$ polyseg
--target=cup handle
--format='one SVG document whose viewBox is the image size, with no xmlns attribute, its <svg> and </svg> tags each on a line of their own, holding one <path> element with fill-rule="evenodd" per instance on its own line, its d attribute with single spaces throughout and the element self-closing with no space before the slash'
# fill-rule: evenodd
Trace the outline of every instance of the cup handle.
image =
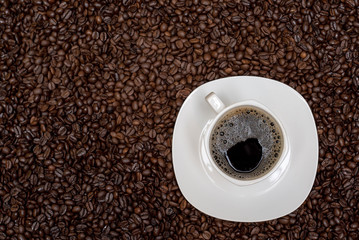
<svg viewBox="0 0 359 240">
<path fill-rule="evenodd" d="M 224 103 L 223 103 L 217 95 L 213 92 L 210 92 L 205 98 L 205 99 L 212 108 L 216 113 L 220 113 L 225 107 Z"/>
</svg>

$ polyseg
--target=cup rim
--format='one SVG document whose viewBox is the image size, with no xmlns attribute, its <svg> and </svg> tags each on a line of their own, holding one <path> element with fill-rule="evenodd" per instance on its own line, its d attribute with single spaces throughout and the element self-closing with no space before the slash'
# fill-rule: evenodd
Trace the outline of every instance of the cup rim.
<svg viewBox="0 0 359 240">
<path fill-rule="evenodd" d="M 251 100 L 246 100 L 235 103 L 230 105 L 226 107 L 219 113 L 216 116 L 210 123 L 204 136 L 203 141 L 205 141 L 204 145 L 207 156 L 210 160 L 211 165 L 225 178 L 229 181 L 237 185 L 242 186 L 246 186 L 254 184 L 262 181 L 270 176 L 277 171 L 282 164 L 288 152 L 288 138 L 284 128 L 282 124 L 275 114 L 271 111 L 264 105 L 255 100 L 249 99 Z M 277 122 L 283 134 L 283 149 L 280 157 L 273 168 L 269 172 L 263 176 L 255 179 L 249 180 L 241 180 L 233 178 L 227 175 L 220 169 L 218 167 L 214 162 L 209 149 L 210 135 L 215 125 L 218 121 L 224 115 L 229 111 L 237 107 L 241 107 L 242 106 L 253 106 L 259 108 L 267 113 L 273 117 Z"/>
</svg>

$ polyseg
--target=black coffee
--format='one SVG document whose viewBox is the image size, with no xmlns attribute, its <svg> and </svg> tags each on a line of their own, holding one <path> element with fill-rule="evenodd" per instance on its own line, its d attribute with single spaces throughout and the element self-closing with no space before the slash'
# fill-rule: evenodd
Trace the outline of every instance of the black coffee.
<svg viewBox="0 0 359 240">
<path fill-rule="evenodd" d="M 228 175 L 236 179 L 247 180 L 252 180 L 263 176 L 273 168 L 279 159 L 283 148 L 283 134 L 277 121 L 270 115 L 264 111 L 258 108 L 250 106 L 241 106 L 229 112 L 218 121 L 211 132 L 210 147 L 211 155 L 219 169 Z"/>
<path fill-rule="evenodd" d="M 233 169 L 239 172 L 250 172 L 257 168 L 262 158 L 262 147 L 259 143 L 258 138 L 250 138 L 246 140 L 239 142 L 233 146 L 229 148 L 226 154 L 226 158 L 230 165 Z"/>
</svg>

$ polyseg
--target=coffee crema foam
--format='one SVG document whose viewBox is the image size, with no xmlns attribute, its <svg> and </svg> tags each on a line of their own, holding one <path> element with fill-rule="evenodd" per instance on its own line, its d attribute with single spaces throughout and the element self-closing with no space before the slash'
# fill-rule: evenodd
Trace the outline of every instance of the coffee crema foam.
<svg viewBox="0 0 359 240">
<path fill-rule="evenodd" d="M 212 130 L 210 137 L 210 151 L 215 164 L 220 169 L 230 177 L 241 180 L 252 180 L 261 177 L 270 171 L 277 163 L 282 153 L 284 141 L 283 138 L 283 134 L 277 121 L 270 115 L 264 111 L 258 108 L 250 106 L 241 106 L 230 111 L 219 120 Z M 234 170 L 229 164 L 225 156 L 229 148 L 239 142 L 246 140 L 250 138 L 257 138 L 262 148 L 262 156 L 260 164 L 252 171 L 248 173 L 241 173 Z"/>
</svg>

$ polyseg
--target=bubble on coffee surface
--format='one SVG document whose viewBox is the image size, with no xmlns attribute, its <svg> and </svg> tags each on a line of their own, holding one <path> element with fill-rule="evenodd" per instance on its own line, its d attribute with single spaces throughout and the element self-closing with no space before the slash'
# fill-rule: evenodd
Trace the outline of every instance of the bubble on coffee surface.
<svg viewBox="0 0 359 240">
<path fill-rule="evenodd" d="M 283 148 L 283 134 L 277 121 L 270 115 L 264 111 L 258 108 L 245 106 L 242 106 L 231 111 L 221 118 L 214 127 L 211 134 L 210 145 L 211 154 L 215 164 L 225 173 L 231 177 L 242 180 L 252 180 L 261 177 L 270 171 L 275 165 L 279 159 Z M 240 142 L 246 141 L 248 139 L 257 139 L 262 148 L 262 156 L 258 166 L 250 172 L 239 172 L 232 168 L 226 158 L 227 151 L 233 146 Z"/>
</svg>

